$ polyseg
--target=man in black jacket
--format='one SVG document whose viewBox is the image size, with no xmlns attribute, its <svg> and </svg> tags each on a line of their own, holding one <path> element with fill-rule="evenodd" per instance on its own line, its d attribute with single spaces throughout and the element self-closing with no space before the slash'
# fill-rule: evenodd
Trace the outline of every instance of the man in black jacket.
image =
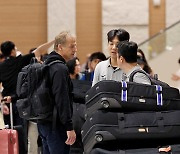
<svg viewBox="0 0 180 154">
<path fill-rule="evenodd" d="M 74 129 L 73 131 L 72 116 L 73 112 L 72 103 L 72 84 L 69 76 L 69 72 L 67 66 L 66 67 L 66 62 L 71 59 L 75 56 L 77 50 L 76 41 L 75 37 L 73 36 L 68 32 L 64 31 L 59 34 L 55 39 L 54 50 L 48 56 L 46 62 L 47 64 L 53 61 L 59 60 L 63 62 L 61 63 L 55 63 L 51 65 L 49 70 L 50 78 L 50 86 L 49 86 L 52 92 L 52 95 L 54 99 L 54 105 L 56 106 L 57 112 L 57 120 L 55 124 L 55 128 L 52 127 L 52 122 L 39 122 L 38 125 L 39 132 L 42 139 L 43 145 L 43 153 L 46 154 L 68 154 L 69 152 L 70 146 L 74 143 L 76 139 L 76 135 Z"/>
</svg>

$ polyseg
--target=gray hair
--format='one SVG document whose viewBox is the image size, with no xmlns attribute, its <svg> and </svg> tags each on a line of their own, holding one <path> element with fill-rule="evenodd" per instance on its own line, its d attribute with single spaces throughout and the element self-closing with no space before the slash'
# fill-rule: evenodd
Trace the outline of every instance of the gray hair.
<svg viewBox="0 0 180 154">
<path fill-rule="evenodd" d="M 60 34 L 55 37 L 54 50 L 56 51 L 59 44 L 64 45 L 66 44 L 67 37 L 72 37 L 72 36 L 69 31 L 62 31 Z"/>
</svg>

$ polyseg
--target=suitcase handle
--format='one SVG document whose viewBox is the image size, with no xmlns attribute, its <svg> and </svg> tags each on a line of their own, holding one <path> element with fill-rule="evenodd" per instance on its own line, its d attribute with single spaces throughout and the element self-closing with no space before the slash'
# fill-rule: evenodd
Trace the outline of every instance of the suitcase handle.
<svg viewBox="0 0 180 154">
<path fill-rule="evenodd" d="M 11 129 L 13 129 L 13 114 L 12 105 L 12 101 L 10 104 L 9 110 L 10 108 L 10 119 Z M 5 101 L 8 99 L 2 99 L 1 102 L 2 116 L 4 121 L 3 107 L 5 103 Z M 6 127 L 7 127 L 7 126 L 6 125 Z"/>
</svg>

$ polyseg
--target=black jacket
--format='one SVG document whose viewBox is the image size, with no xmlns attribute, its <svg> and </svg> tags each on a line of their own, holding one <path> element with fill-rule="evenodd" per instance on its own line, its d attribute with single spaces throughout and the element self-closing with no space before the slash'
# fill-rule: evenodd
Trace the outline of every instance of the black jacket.
<svg viewBox="0 0 180 154">
<path fill-rule="evenodd" d="M 17 57 L 7 57 L 5 61 L 1 63 L 0 64 L 0 83 L 1 81 L 4 88 L 4 89 L 2 93 L 3 96 L 7 96 L 11 95 L 12 96 L 16 96 L 16 87 L 18 74 L 24 66 L 28 65 L 30 63 L 31 59 L 31 58 L 35 56 L 34 53 L 33 53 L 22 56 L 23 55 L 21 55 Z"/>
<path fill-rule="evenodd" d="M 64 63 L 55 63 L 52 65 L 51 65 L 49 70 L 50 76 L 50 86 L 57 110 L 58 115 L 57 122 L 61 124 L 65 127 L 66 131 L 73 130 L 72 117 L 73 112 L 72 101 L 72 92 L 73 88 L 70 77 L 69 76 L 69 72 L 65 61 L 63 57 L 54 51 L 48 55 L 48 56 L 45 62 L 46 63 L 48 64 L 49 63 L 56 60 L 60 60 Z"/>
</svg>

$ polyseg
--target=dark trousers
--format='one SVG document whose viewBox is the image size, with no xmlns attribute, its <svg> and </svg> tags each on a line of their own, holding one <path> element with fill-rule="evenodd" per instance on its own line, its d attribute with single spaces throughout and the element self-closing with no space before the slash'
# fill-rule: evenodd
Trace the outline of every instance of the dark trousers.
<svg viewBox="0 0 180 154">
<path fill-rule="evenodd" d="M 52 123 L 43 124 L 39 124 L 38 122 L 38 130 L 40 135 L 42 139 L 43 149 L 43 154 L 69 154 L 70 148 L 70 146 L 65 143 L 66 139 L 67 139 L 67 135 L 65 130 L 61 127 L 60 126 L 56 126 L 56 128 L 52 129 Z"/>
</svg>

